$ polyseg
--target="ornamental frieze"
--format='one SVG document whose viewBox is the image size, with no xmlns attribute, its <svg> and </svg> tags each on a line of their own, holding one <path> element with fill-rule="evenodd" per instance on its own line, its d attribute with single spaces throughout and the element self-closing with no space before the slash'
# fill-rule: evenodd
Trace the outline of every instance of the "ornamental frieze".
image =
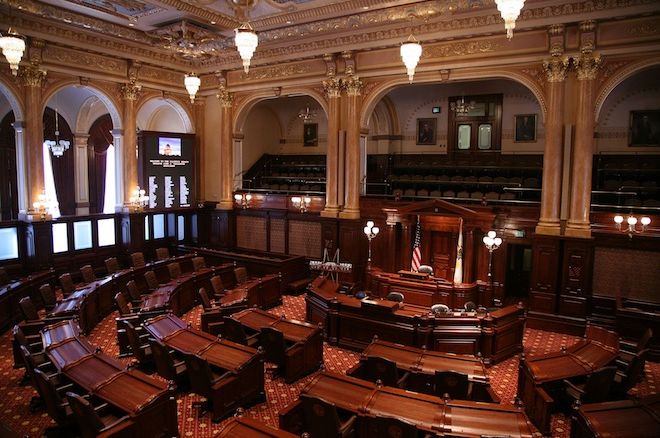
<svg viewBox="0 0 660 438">
<path fill-rule="evenodd" d="M 239 79 L 247 81 L 278 78 L 304 74 L 312 71 L 312 66 L 307 63 L 300 63 L 302 64 L 284 65 L 279 65 L 271 67 L 259 68 L 252 69 L 249 73 L 250 74 L 242 73 Z"/>
<path fill-rule="evenodd" d="M 184 74 L 170 71 L 143 65 L 140 69 L 139 76 L 141 80 L 149 80 L 155 82 L 165 83 L 172 84 L 183 84 L 183 80 Z"/>
<path fill-rule="evenodd" d="M 82 67 L 87 67 L 93 70 L 103 70 L 104 72 L 113 73 L 124 75 L 127 67 L 126 62 L 121 60 L 114 59 L 104 56 L 96 55 L 49 45 L 43 49 L 43 60 L 57 64 L 81 66 Z"/>
<path fill-rule="evenodd" d="M 483 41 L 455 42 L 447 44 L 430 46 L 427 48 L 425 47 L 422 54 L 422 59 L 443 58 L 454 56 L 462 56 L 475 54 L 490 53 L 503 50 L 503 45 L 501 40 L 487 40 Z"/>
</svg>

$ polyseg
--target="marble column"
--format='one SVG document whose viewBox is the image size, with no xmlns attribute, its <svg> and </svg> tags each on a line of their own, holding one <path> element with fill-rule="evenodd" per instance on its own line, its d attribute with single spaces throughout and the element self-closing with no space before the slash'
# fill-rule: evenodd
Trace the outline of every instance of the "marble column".
<svg viewBox="0 0 660 438">
<path fill-rule="evenodd" d="M 233 95 L 223 88 L 217 95 L 221 105 L 221 125 L 220 134 L 221 138 L 220 151 L 220 201 L 217 208 L 224 210 L 233 210 L 233 142 L 232 115 Z"/>
<path fill-rule="evenodd" d="M 202 168 L 205 161 L 205 149 L 206 145 L 205 138 L 205 98 L 199 97 L 195 99 L 194 106 L 195 145 L 195 198 L 199 203 L 205 201 L 205 183 L 202 177 L 203 175 Z"/>
<path fill-rule="evenodd" d="M 594 141 L 593 142 L 594 126 L 594 101 L 595 81 L 601 61 L 600 57 L 595 56 L 590 52 L 581 54 L 575 61 L 578 84 L 577 89 L 577 100 L 578 106 L 576 115 L 575 138 L 571 171 L 571 194 L 569 214 L 565 234 L 569 236 L 589 238 L 591 234 L 589 217 L 591 198 L 592 166 Z"/>
<path fill-rule="evenodd" d="M 361 101 L 361 92 L 363 85 L 358 76 L 351 76 L 346 80 L 347 104 L 347 128 L 345 162 L 345 170 L 346 180 L 345 184 L 346 196 L 345 195 L 346 202 L 343 210 L 339 216 L 348 219 L 358 219 L 360 216 L 360 210 L 359 206 L 360 198 L 360 136 L 359 122 Z"/>
<path fill-rule="evenodd" d="M 536 228 L 536 234 L 560 235 L 560 218 L 563 157 L 563 108 L 565 79 L 570 59 L 554 55 L 550 60 L 544 61 L 543 66 L 546 74 L 548 102 L 548 109 L 545 126 L 545 144 L 543 162 L 543 174 L 540 219 Z"/>
<path fill-rule="evenodd" d="M 27 161 L 27 181 L 29 188 L 29 194 L 28 209 L 31 209 L 34 202 L 38 200 L 39 195 L 45 190 L 43 154 L 43 114 L 41 101 L 42 95 L 41 88 L 46 72 L 35 65 L 29 65 L 20 70 L 21 77 L 25 91 L 25 107 L 29 109 L 25 114 L 25 146 Z"/>
<path fill-rule="evenodd" d="M 121 86 L 121 96 L 124 104 L 123 121 L 123 137 L 121 147 L 122 163 L 123 199 L 126 204 L 139 184 L 138 182 L 137 143 L 136 127 L 137 128 L 135 105 L 140 91 L 140 87 L 134 83 L 128 83 Z"/>
<path fill-rule="evenodd" d="M 340 210 L 338 200 L 338 147 L 340 115 L 341 81 L 337 78 L 331 78 L 322 82 L 328 99 L 328 124 L 327 141 L 326 164 L 326 195 L 325 208 L 321 212 L 321 216 L 326 217 L 337 217 Z"/>
<path fill-rule="evenodd" d="M 89 135 L 85 133 L 75 133 L 74 138 L 74 152 L 75 174 L 74 180 L 75 184 L 75 195 L 76 215 L 84 215 L 89 214 L 89 186 L 88 163 L 88 156 L 87 152 Z"/>
<path fill-rule="evenodd" d="M 30 208 L 28 186 L 30 185 L 27 177 L 28 173 L 28 166 L 26 154 L 25 137 L 25 123 L 22 121 L 17 121 L 12 124 L 15 131 L 16 162 L 17 176 L 17 191 L 19 215 L 24 215 Z"/>
</svg>

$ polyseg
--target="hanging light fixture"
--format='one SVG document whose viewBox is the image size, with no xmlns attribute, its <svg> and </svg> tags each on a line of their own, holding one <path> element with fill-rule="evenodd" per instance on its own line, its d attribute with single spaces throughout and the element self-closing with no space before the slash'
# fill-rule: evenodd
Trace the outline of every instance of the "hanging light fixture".
<svg viewBox="0 0 660 438">
<path fill-rule="evenodd" d="M 308 104 L 305 109 L 301 109 L 299 112 L 298 117 L 302 119 L 304 124 L 305 123 L 310 123 L 316 116 L 316 111 L 312 110 L 311 112 Z"/>
<path fill-rule="evenodd" d="M 3 54 L 9 63 L 12 74 L 16 77 L 19 64 L 25 50 L 25 41 L 14 31 L 10 27 L 6 35 L 4 36 L 0 33 L 0 46 Z"/>
<path fill-rule="evenodd" d="M 401 45 L 400 52 L 401 57 L 406 67 L 409 80 L 411 84 L 415 73 L 415 69 L 418 63 L 422 53 L 422 46 L 415 38 L 412 33 L 412 22 L 414 15 L 410 13 L 411 27 L 411 32 L 406 42 Z"/>
<path fill-rule="evenodd" d="M 467 115 L 470 111 L 474 109 L 476 105 L 476 101 L 465 102 L 463 95 L 461 99 L 454 102 L 450 102 L 450 110 L 454 111 L 458 115 Z"/>
<path fill-rule="evenodd" d="M 191 72 L 190 74 L 185 75 L 184 82 L 185 87 L 190 97 L 191 103 L 194 103 L 195 96 L 200 86 L 201 82 L 200 78 Z"/>
<path fill-rule="evenodd" d="M 56 94 L 55 117 L 55 140 L 45 140 L 46 145 L 49 147 L 53 155 L 58 158 L 62 157 L 65 151 L 69 149 L 70 145 L 70 141 L 66 140 L 59 140 L 59 119 L 57 99 L 57 95 Z"/>
<path fill-rule="evenodd" d="M 505 28 L 507 32 L 507 38 L 510 39 L 513 37 L 513 30 L 515 26 L 516 21 L 520 14 L 521 10 L 524 6 L 525 0 L 495 0 L 497 7 L 501 14 L 501 15 L 505 22 Z"/>
<path fill-rule="evenodd" d="M 251 59 L 258 45 L 258 37 L 254 30 L 247 21 L 235 30 L 235 43 L 243 62 L 244 71 L 247 74 L 249 70 Z"/>
</svg>

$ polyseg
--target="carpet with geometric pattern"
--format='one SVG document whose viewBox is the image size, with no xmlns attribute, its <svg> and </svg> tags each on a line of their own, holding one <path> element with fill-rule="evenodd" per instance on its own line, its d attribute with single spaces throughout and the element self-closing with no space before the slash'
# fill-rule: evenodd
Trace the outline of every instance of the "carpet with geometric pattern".
<svg viewBox="0 0 660 438">
<path fill-rule="evenodd" d="M 54 423 L 44 411 L 33 413 L 29 412 L 29 400 L 37 393 L 30 385 L 18 386 L 24 370 L 13 368 L 10 333 L 5 333 L 0 340 L 0 423 L 22 436 L 34 438 L 42 436 L 43 431 Z M 308 376 L 290 384 L 286 384 L 282 378 L 271 379 L 270 373 L 266 373 L 266 388 L 267 401 L 246 409 L 246 415 L 277 427 L 279 411 L 298 398 L 300 392 L 312 377 Z M 178 414 L 180 437 L 209 438 L 221 427 L 222 423 L 213 423 L 209 414 L 198 416 L 198 409 L 191 406 L 201 398 L 194 394 L 179 393 L 177 397 Z M 489 368 L 488 373 L 492 388 L 501 399 L 501 404 L 512 404 L 516 393 L 519 359 L 518 355 Z M 526 328 L 523 342 L 525 354 L 531 355 L 556 351 L 563 346 L 568 347 L 577 341 L 578 337 Z M 100 347 L 107 354 L 117 357 L 115 318 L 117 314 L 113 313 L 102 321 L 88 337 L 91 344 Z M 324 347 L 324 365 L 327 370 L 343 373 L 359 361 L 359 353 L 331 346 L 326 343 Z M 283 296 L 283 304 L 270 310 L 270 312 L 291 319 L 305 320 L 305 296 Z M 631 390 L 630 394 L 641 395 L 656 394 L 656 383 L 660 378 L 660 363 L 647 362 L 643 381 Z M 560 414 L 552 417 L 552 437 L 570 437 L 570 419 Z M 197 306 L 182 318 L 196 328 L 200 327 L 201 306 Z M 123 362 L 128 363 L 132 358 L 123 358 Z M 4 433 L 0 429 L 0 438 Z"/>
</svg>

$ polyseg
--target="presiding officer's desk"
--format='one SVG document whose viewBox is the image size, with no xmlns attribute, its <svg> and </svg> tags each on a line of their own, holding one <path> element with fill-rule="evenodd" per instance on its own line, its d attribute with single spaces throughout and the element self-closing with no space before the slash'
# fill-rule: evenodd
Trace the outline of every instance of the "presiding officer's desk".
<svg viewBox="0 0 660 438">
<path fill-rule="evenodd" d="M 585 337 L 573 345 L 558 352 L 551 353 L 521 358 L 519 367 L 518 396 L 523 401 L 527 414 L 541 432 L 546 434 L 550 432 L 550 417 L 557 407 L 555 401 L 564 387 L 563 380 L 575 377 L 585 376 L 600 368 L 608 365 L 614 361 L 618 355 L 619 349 L 618 335 L 603 328 L 587 325 Z"/>
<path fill-rule="evenodd" d="M 165 314 L 144 322 L 144 328 L 155 338 L 178 352 L 197 355 L 208 361 L 212 365 L 219 367 L 229 372 L 217 395 L 220 399 L 213 399 L 213 418 L 220 418 L 232 413 L 239 407 L 256 400 L 261 401 L 265 399 L 264 386 L 264 369 L 260 354 L 255 349 L 225 340 L 219 339 L 204 332 L 190 328 L 186 322 L 171 314 Z"/>
<path fill-rule="evenodd" d="M 126 413 L 131 421 L 132 437 L 157 436 L 178 436 L 178 428 L 176 404 L 173 392 L 165 382 L 153 378 L 137 370 L 129 369 L 113 358 L 104 354 L 79 336 L 79 329 L 76 322 L 69 320 L 45 327 L 42 332 L 42 340 L 46 353 L 57 369 L 68 378 L 86 391 Z"/>
<path fill-rule="evenodd" d="M 249 308 L 234 314 L 230 317 L 240 322 L 245 327 L 253 331 L 259 331 L 265 327 L 270 327 L 281 331 L 287 343 L 294 344 L 286 350 L 284 368 L 285 372 L 284 377 L 286 382 L 290 383 L 307 374 L 318 369 L 323 362 L 323 336 L 321 328 L 304 322 L 281 318 L 257 308 Z M 268 352 L 269 345 L 261 345 Z"/>
<path fill-rule="evenodd" d="M 378 335 L 380 339 L 420 348 L 424 346 L 430 350 L 475 355 L 481 354 L 486 365 L 496 363 L 522 351 L 522 341 L 525 321 L 524 310 L 521 305 L 508 306 L 489 313 L 459 312 L 442 315 L 432 315 L 429 307 L 372 298 L 359 299 L 339 293 L 339 285 L 327 278 L 318 277 L 309 285 L 306 299 L 306 318 L 308 322 L 323 324 L 328 342 L 344 348 L 363 350 L 372 340 L 374 335 Z"/>
<path fill-rule="evenodd" d="M 234 417 L 225 424 L 212 438 L 298 438 L 298 436 L 286 431 L 280 429 L 276 429 L 254 419 L 247 417 Z"/>
<path fill-rule="evenodd" d="M 483 359 L 473 356 L 431 351 L 375 339 L 363 352 L 359 363 L 352 372 L 346 373 L 359 377 L 361 367 L 368 356 L 374 356 L 384 358 L 395 363 L 399 371 L 411 373 L 405 389 L 426 393 L 419 388 L 431 387 L 436 371 L 452 371 L 468 375 L 468 380 L 472 385 L 472 401 L 499 402 L 499 398 L 492 392 Z"/>
<path fill-rule="evenodd" d="M 587 404 L 580 406 L 573 415 L 571 427 L 571 438 L 591 438 L 606 437 L 629 438 L 644 438 L 654 436 L 660 436 L 660 395 L 657 394 L 639 399 L 617 401 Z"/>
<path fill-rule="evenodd" d="M 370 437 L 370 418 L 383 416 L 398 418 L 416 425 L 417 429 L 429 433 L 465 437 L 497 436 L 520 437 L 532 437 L 532 429 L 523 411 L 515 407 L 506 407 L 495 404 L 478 402 L 445 400 L 439 397 L 412 392 L 396 388 L 381 386 L 352 377 L 328 372 L 320 372 L 307 384 L 302 393 L 335 404 L 339 409 L 351 412 L 360 416 L 357 422 L 357 437 Z M 302 402 L 298 400 L 280 412 L 280 427 L 295 433 L 300 432 L 304 426 L 300 422 L 304 417 L 302 410 Z"/>
</svg>

